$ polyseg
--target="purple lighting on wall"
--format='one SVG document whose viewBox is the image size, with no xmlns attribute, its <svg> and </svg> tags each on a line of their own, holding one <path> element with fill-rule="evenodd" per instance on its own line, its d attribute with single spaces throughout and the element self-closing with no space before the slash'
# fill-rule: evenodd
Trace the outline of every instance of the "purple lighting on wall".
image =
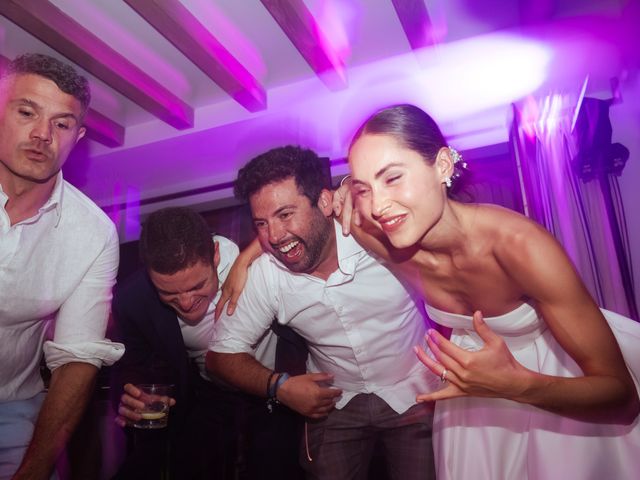
<svg viewBox="0 0 640 480">
<path fill-rule="evenodd" d="M 114 197 L 123 197 L 127 200 L 121 205 L 115 205 L 105 208 L 105 211 L 114 224 L 116 225 L 121 236 L 124 234 L 124 238 L 119 239 L 125 241 L 138 238 L 140 233 L 141 226 L 140 221 L 140 193 L 139 189 L 129 186 L 124 186 L 121 182 L 116 182 L 113 187 L 114 191 Z"/>
</svg>

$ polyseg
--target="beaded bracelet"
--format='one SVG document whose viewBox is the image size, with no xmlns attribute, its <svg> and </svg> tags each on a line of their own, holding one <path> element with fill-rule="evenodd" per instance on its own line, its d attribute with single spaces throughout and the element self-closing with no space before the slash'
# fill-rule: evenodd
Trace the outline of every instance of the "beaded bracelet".
<svg viewBox="0 0 640 480">
<path fill-rule="evenodd" d="M 277 397 L 277 393 L 280 386 L 286 382 L 290 377 L 290 376 L 287 372 L 278 374 L 276 379 L 273 383 L 273 386 L 269 385 L 268 393 L 267 406 L 269 413 L 273 413 L 273 407 L 280 403 Z"/>
</svg>

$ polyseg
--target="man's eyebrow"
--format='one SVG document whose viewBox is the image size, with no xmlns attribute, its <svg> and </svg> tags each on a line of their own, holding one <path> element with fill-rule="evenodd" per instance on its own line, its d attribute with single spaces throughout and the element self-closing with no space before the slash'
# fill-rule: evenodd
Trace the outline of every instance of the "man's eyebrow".
<svg viewBox="0 0 640 480">
<path fill-rule="evenodd" d="M 274 212 L 274 215 L 278 215 L 278 214 L 282 213 L 282 211 L 289 209 L 296 209 L 297 207 L 297 205 L 293 204 L 289 205 L 285 205 L 281 207 Z"/>
<path fill-rule="evenodd" d="M 203 279 L 199 282 L 197 284 L 193 285 L 186 290 L 183 291 L 187 292 L 199 289 L 203 287 L 207 280 L 207 278 Z M 180 292 L 173 291 L 169 291 L 156 287 L 158 293 L 168 295 L 174 295 L 180 293 Z"/>
<path fill-rule="evenodd" d="M 289 204 L 283 206 L 279 208 L 275 211 L 269 216 L 276 216 L 281 213 L 285 210 L 290 209 L 297 209 L 297 205 L 293 204 Z M 263 221 L 266 219 L 265 218 L 254 216 L 252 216 L 252 220 L 255 222 L 256 221 Z"/>
<path fill-rule="evenodd" d="M 10 100 L 10 103 L 15 104 L 28 106 L 36 110 L 37 110 L 41 109 L 41 105 L 36 102 L 28 98 L 15 98 Z"/>
<path fill-rule="evenodd" d="M 30 99 L 26 98 L 18 98 L 11 101 L 10 103 L 21 105 L 28 106 L 36 110 L 40 110 L 42 107 L 36 102 Z M 78 117 L 72 112 L 62 112 L 53 116 L 53 118 L 71 118 L 77 122 L 79 122 Z"/>
</svg>

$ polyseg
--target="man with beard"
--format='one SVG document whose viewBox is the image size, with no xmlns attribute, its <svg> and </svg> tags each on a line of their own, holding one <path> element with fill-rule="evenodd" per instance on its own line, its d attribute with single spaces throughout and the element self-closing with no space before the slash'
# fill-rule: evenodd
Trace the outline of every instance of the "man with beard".
<svg viewBox="0 0 640 480">
<path fill-rule="evenodd" d="M 0 346 L 0 478 L 49 478 L 55 462 L 80 419 L 91 396 L 98 369 L 104 364 L 111 364 L 123 354 L 122 346 L 105 341 L 104 337 L 118 264 L 119 245 L 116 230 L 112 222 L 92 201 L 63 179 L 61 168 L 75 145 L 85 134 L 83 121 L 90 99 L 88 82 L 71 67 L 49 56 L 37 54 L 25 54 L 10 62 L 0 80 Z M 46 394 L 40 372 L 43 352 L 52 377 Z"/>
<path fill-rule="evenodd" d="M 395 277 L 351 238 L 342 236 L 340 226 L 332 217 L 332 199 L 322 161 L 311 151 L 290 146 L 272 150 L 255 158 L 240 170 L 235 187 L 236 196 L 248 202 L 261 246 L 265 253 L 250 266 L 247 283 L 233 316 L 224 315 L 217 323 L 206 361 L 208 370 L 247 392 L 267 398 L 267 408 L 280 402 L 308 418 L 299 460 L 310 478 L 331 479 L 365 478 L 376 443 L 381 448 L 391 479 L 435 478 L 431 442 L 432 404 L 416 404 L 414 397 L 424 389 L 433 390 L 434 382 L 421 366 L 411 347 L 424 343 L 425 323 L 411 297 Z M 252 347 L 269 327 L 274 316 L 280 324 L 289 326 L 306 340 L 309 353 L 306 374 L 294 376 L 267 368 L 250 355 Z"/>
</svg>

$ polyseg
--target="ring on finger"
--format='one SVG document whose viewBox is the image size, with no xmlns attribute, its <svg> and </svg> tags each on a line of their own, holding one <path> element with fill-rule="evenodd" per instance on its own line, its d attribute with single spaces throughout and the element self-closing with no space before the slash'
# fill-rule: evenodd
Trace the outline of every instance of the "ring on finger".
<svg viewBox="0 0 640 480">
<path fill-rule="evenodd" d="M 448 370 L 445 368 L 442 372 L 440 376 L 440 379 L 443 383 L 447 381 L 446 374 L 447 376 Z"/>
</svg>

